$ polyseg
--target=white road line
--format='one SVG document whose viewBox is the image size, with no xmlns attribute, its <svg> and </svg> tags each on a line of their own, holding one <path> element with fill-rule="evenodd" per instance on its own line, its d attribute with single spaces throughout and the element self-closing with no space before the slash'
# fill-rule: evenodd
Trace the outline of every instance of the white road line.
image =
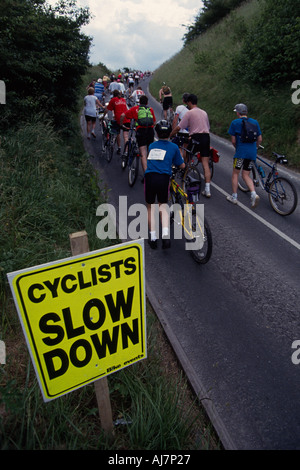
<svg viewBox="0 0 300 470">
<path fill-rule="evenodd" d="M 253 217 L 270 229 L 279 236 L 299 250 L 300 250 L 300 244 L 295 241 L 282 232 L 274 226 L 261 217 L 256 213 L 252 210 L 245 206 L 245 205 L 238 201 L 237 205 L 247 212 L 248 213 Z M 220 187 L 215 184 L 215 183 L 211 182 L 211 186 L 218 190 L 221 193 L 225 196 L 229 196 L 229 194 Z"/>
</svg>

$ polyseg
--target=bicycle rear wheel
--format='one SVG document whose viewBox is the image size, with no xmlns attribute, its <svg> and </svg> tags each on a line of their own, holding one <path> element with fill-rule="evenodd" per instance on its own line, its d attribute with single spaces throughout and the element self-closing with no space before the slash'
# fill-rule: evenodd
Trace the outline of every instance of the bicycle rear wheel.
<svg viewBox="0 0 300 470">
<path fill-rule="evenodd" d="M 128 183 L 131 188 L 135 183 L 138 175 L 139 169 L 139 156 L 136 149 L 133 149 L 133 156 L 130 166 L 129 164 L 128 179 Z"/>
<path fill-rule="evenodd" d="M 200 182 L 199 185 L 199 195 L 201 191 L 201 176 L 199 171 L 198 168 L 193 165 L 189 166 L 183 176 L 182 183 L 182 189 L 186 192 L 191 182 L 196 180 Z"/>
<path fill-rule="evenodd" d="M 274 211 L 283 216 L 287 216 L 294 212 L 297 206 L 298 198 L 296 190 L 292 182 L 287 179 L 283 177 L 276 177 L 272 182 L 269 189 L 268 193 L 269 201 Z"/>
<path fill-rule="evenodd" d="M 248 192 L 250 191 L 248 187 L 242 177 L 242 171 L 244 170 L 240 170 L 238 182 L 238 188 L 243 192 Z M 252 179 L 254 183 L 254 186 L 257 186 L 256 181 L 257 181 L 256 176 L 256 172 L 254 167 L 253 167 L 250 172 L 250 176 Z"/>
<path fill-rule="evenodd" d="M 121 160 L 121 167 L 123 171 L 126 167 L 128 163 L 128 160 L 130 152 L 131 145 L 130 144 L 128 140 L 125 145 L 123 154 Z"/>
<path fill-rule="evenodd" d="M 201 248 L 192 250 L 190 252 L 193 259 L 199 264 L 206 264 L 210 260 L 212 253 L 212 245 L 213 245 L 211 232 L 210 227 L 207 220 L 204 218 L 204 228 L 200 223 L 195 209 L 193 209 L 192 217 L 193 231 L 197 231 L 203 239 L 203 244 Z M 191 243 L 197 243 L 196 237 Z"/>
<path fill-rule="evenodd" d="M 108 141 L 106 146 L 105 157 L 108 162 L 110 162 L 112 159 L 114 151 L 114 148 L 116 140 L 116 136 L 112 135 L 110 135 L 110 137 Z"/>
</svg>

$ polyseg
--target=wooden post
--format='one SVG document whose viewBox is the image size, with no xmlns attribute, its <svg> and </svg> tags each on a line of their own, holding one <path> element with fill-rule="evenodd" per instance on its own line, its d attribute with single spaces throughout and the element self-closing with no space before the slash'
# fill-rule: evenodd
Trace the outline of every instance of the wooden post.
<svg viewBox="0 0 300 470">
<path fill-rule="evenodd" d="M 107 435 L 112 436 L 114 427 L 113 425 L 111 405 L 107 377 L 99 379 L 94 382 L 97 401 L 101 425 L 103 429 Z M 88 232 L 84 231 L 69 234 L 70 239 L 71 251 L 73 256 L 89 252 L 89 246 L 87 233 Z"/>
</svg>

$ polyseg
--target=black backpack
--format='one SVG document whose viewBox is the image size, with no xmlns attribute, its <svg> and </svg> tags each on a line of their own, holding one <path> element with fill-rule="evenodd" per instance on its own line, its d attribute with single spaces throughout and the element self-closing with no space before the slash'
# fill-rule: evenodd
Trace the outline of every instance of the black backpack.
<svg viewBox="0 0 300 470">
<path fill-rule="evenodd" d="M 259 134 L 258 128 L 256 124 L 256 123 L 251 122 L 247 119 L 243 119 L 242 122 L 241 142 L 246 143 L 252 143 L 256 142 Z"/>
</svg>

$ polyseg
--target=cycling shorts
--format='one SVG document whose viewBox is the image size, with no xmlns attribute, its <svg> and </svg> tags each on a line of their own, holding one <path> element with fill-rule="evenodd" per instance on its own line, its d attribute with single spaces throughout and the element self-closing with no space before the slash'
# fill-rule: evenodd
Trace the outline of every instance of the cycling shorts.
<svg viewBox="0 0 300 470">
<path fill-rule="evenodd" d="M 170 176 L 167 174 L 161 174 L 153 172 L 145 173 L 145 199 L 147 204 L 154 204 L 157 198 L 158 203 L 163 204 L 168 202 Z"/>
<path fill-rule="evenodd" d="M 210 135 L 207 133 L 198 133 L 190 136 L 191 140 L 188 147 L 189 151 L 193 146 L 194 145 L 191 141 L 196 141 L 198 142 L 194 149 L 196 152 L 200 152 L 202 158 L 203 157 L 209 157 L 210 155 Z"/>
<path fill-rule="evenodd" d="M 137 142 L 139 147 L 148 146 L 154 141 L 154 131 L 153 127 L 148 127 L 150 128 L 138 128 L 136 132 L 136 136 Z"/>
<path fill-rule="evenodd" d="M 251 171 L 254 165 L 254 160 L 247 159 L 235 158 L 233 161 L 233 168 L 241 171 L 242 167 L 244 171 Z"/>
<path fill-rule="evenodd" d="M 172 108 L 173 104 L 173 100 L 172 96 L 168 96 L 164 98 L 163 103 L 163 110 L 169 110 L 167 109 Z"/>
<path fill-rule="evenodd" d="M 85 115 L 85 118 L 87 122 L 91 121 L 92 122 L 96 122 L 96 117 Z"/>
</svg>

